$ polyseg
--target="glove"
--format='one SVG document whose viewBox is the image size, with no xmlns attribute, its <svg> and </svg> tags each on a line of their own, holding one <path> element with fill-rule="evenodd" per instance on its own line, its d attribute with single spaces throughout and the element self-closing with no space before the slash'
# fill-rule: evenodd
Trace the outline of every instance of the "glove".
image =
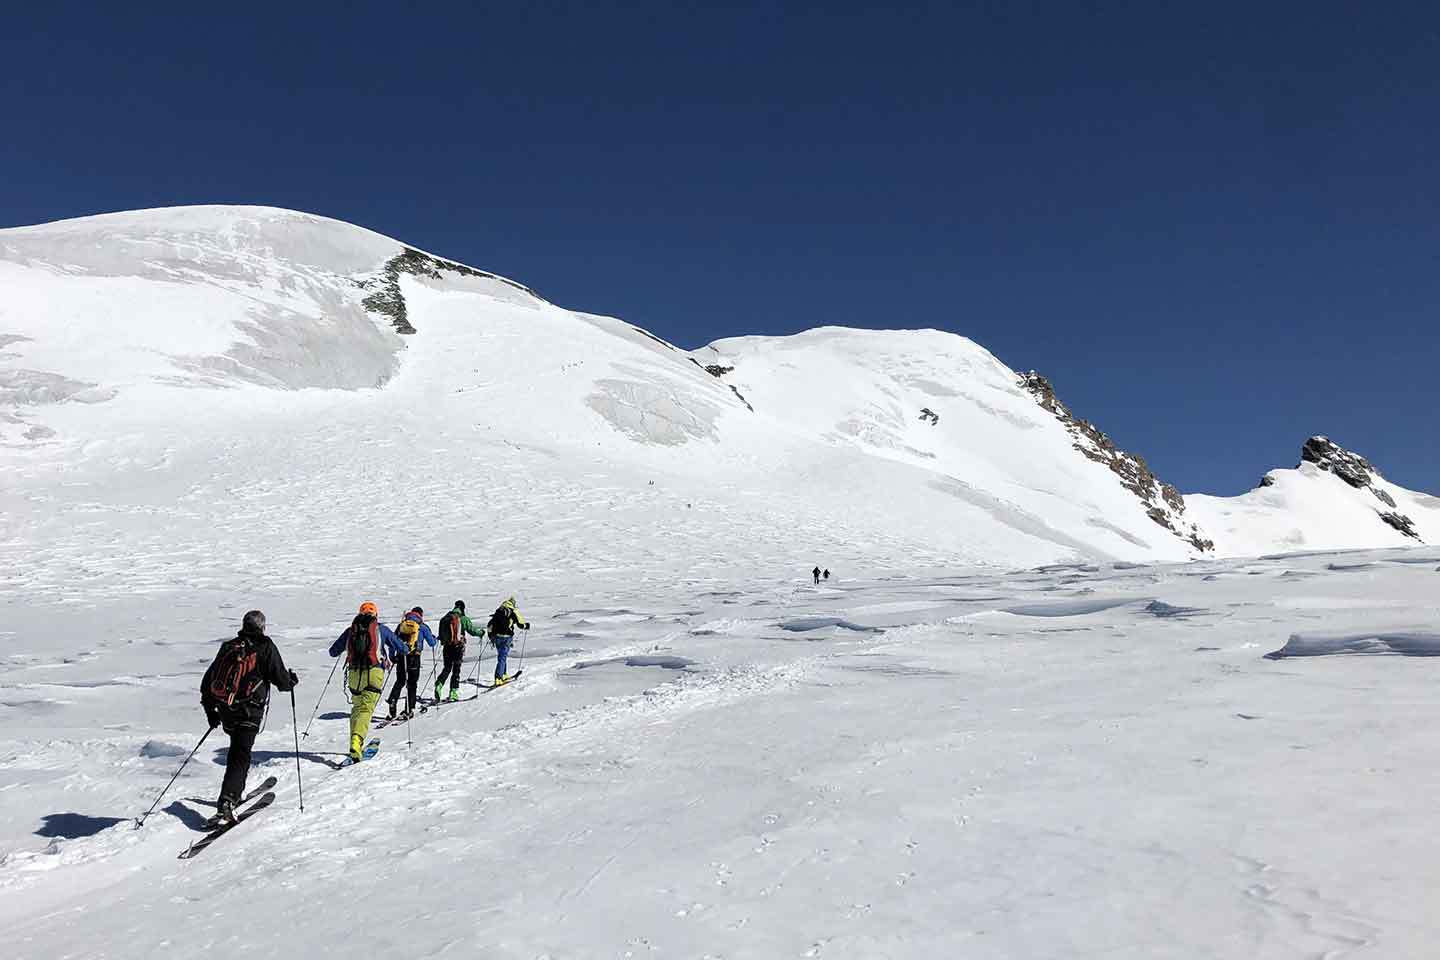
<svg viewBox="0 0 1440 960">
<path fill-rule="evenodd" d="M 210 729 L 212 730 L 220 725 L 221 721 L 217 711 L 211 706 L 207 704 L 205 707 L 206 718 Z"/>
<path fill-rule="evenodd" d="M 520 625 L 521 629 L 527 631 L 531 628 L 529 623 L 524 623 Z"/>
<path fill-rule="evenodd" d="M 299 678 L 295 671 L 291 670 L 289 672 L 289 678 L 293 689 L 294 687 L 298 686 Z"/>
</svg>

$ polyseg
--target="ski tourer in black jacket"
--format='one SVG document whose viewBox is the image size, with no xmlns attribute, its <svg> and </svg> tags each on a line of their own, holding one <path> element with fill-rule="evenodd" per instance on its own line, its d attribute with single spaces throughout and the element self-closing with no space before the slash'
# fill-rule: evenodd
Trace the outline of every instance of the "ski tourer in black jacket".
<svg viewBox="0 0 1440 960">
<path fill-rule="evenodd" d="M 259 674 L 261 681 L 249 697 L 227 705 L 214 697 L 211 692 L 212 676 L 217 666 L 214 661 L 207 670 L 201 682 L 202 705 L 212 725 L 218 720 L 228 733 L 236 726 L 248 726 L 258 729 L 263 719 L 268 702 L 270 684 L 283 692 L 289 692 L 295 686 L 295 678 L 287 668 L 278 649 L 268 636 L 257 630 L 242 628 L 236 639 L 248 637 L 255 646 L 256 658 L 254 672 Z"/>
</svg>

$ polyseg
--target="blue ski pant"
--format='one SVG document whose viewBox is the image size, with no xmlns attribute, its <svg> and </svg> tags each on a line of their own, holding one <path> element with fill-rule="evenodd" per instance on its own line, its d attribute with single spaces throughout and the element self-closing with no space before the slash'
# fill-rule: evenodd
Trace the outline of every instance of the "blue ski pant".
<svg viewBox="0 0 1440 960">
<path fill-rule="evenodd" d="M 494 676 L 496 680 L 503 679 L 506 675 L 508 657 L 514 638 L 513 636 L 494 636 L 493 641 L 496 651 L 496 664 Z"/>
</svg>

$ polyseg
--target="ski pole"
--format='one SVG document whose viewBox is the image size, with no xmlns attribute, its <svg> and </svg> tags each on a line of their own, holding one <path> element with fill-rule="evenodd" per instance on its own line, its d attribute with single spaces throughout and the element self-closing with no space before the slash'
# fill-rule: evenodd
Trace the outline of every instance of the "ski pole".
<svg viewBox="0 0 1440 960">
<path fill-rule="evenodd" d="M 299 798 L 299 809 L 303 814 L 303 787 L 301 775 L 299 752 L 299 742 L 298 719 L 296 719 L 295 698 L 293 686 L 290 692 L 292 703 L 292 720 L 294 724 L 295 740 L 295 759 L 297 770 L 297 790 Z"/>
<path fill-rule="evenodd" d="M 340 659 L 337 655 L 334 665 L 320 696 L 309 720 L 303 736 L 308 739 L 309 732 L 323 700 L 324 695 L 338 668 Z"/>
<path fill-rule="evenodd" d="M 525 647 L 528 642 L 528 637 L 530 633 L 530 629 L 528 628 L 523 631 L 524 635 L 517 665 L 517 674 L 523 669 L 523 664 L 525 653 Z"/>
<path fill-rule="evenodd" d="M 427 689 L 433 689 L 438 670 L 436 659 L 435 646 L 431 645 L 432 672 Z"/>
<path fill-rule="evenodd" d="M 150 808 L 136 822 L 136 830 L 142 826 L 146 818 L 150 815 L 184 769 L 208 737 L 214 728 L 209 726 L 180 767 L 172 777 Z"/>
<path fill-rule="evenodd" d="M 485 643 L 483 638 L 481 638 L 480 645 L 480 651 L 477 657 L 474 673 L 471 679 L 472 684 L 478 685 L 481 665 L 483 662 L 483 658 L 485 647 Z"/>
</svg>

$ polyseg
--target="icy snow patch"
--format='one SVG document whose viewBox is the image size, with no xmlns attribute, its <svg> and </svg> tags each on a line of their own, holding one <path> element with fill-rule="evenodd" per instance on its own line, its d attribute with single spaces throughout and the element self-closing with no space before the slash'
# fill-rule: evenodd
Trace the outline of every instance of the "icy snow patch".
<svg viewBox="0 0 1440 960">
<path fill-rule="evenodd" d="M 777 624 L 781 629 L 793 632 L 807 632 L 828 627 L 835 627 L 861 633 L 879 633 L 883 632 L 880 628 L 864 626 L 841 618 L 820 616 L 787 619 Z"/>
<path fill-rule="evenodd" d="M 1292 657 L 1307 657 L 1346 654 L 1399 655 L 1421 657 L 1440 656 L 1440 633 L 1414 631 L 1404 632 L 1325 634 L 1293 634 L 1283 647 L 1266 655 L 1267 659 L 1282 659 Z"/>
</svg>

